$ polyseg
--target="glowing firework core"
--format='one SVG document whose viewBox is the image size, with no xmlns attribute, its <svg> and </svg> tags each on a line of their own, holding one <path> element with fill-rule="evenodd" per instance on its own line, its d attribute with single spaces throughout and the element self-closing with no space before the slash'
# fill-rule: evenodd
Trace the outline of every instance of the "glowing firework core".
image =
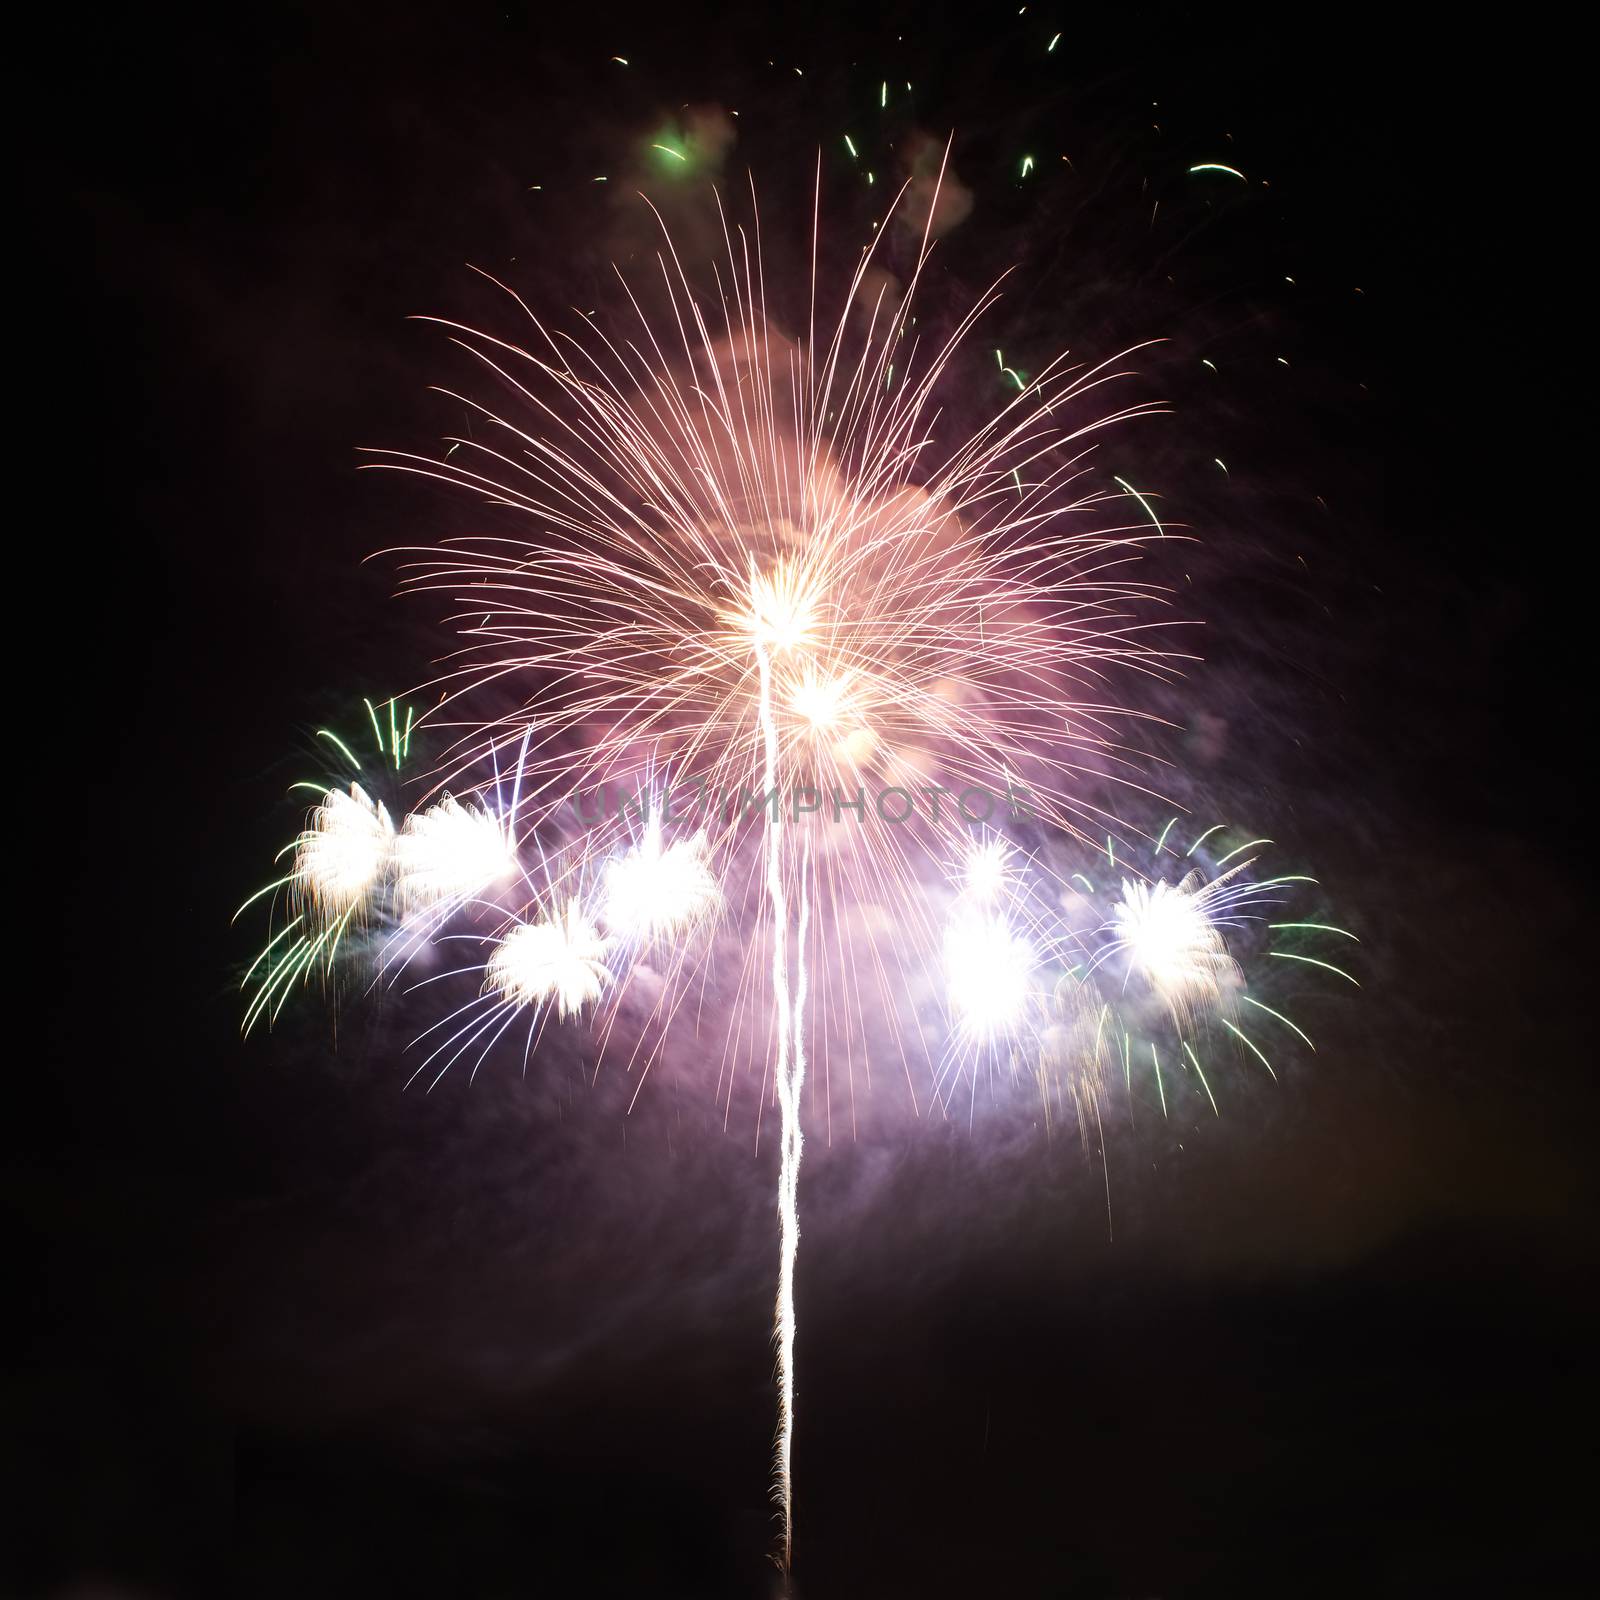
<svg viewBox="0 0 1600 1600">
<path fill-rule="evenodd" d="M 388 811 L 381 802 L 374 802 L 360 785 L 353 782 L 349 791 L 330 790 L 313 813 L 311 827 L 298 836 L 293 879 L 296 892 L 324 918 L 335 918 L 356 908 L 388 868 L 396 836 Z"/>
<path fill-rule="evenodd" d="M 1012 876 L 1009 866 L 1010 849 L 1005 840 L 996 838 L 970 849 L 965 860 L 963 875 L 963 891 L 975 901 L 986 904 L 994 904 L 1010 883 Z"/>
<path fill-rule="evenodd" d="M 799 681 L 790 689 L 789 702 L 791 710 L 814 730 L 821 731 L 835 728 L 849 711 L 849 674 L 823 676 L 808 665 Z"/>
<path fill-rule="evenodd" d="M 780 561 L 770 572 L 763 574 L 752 573 L 742 609 L 736 619 L 738 627 L 747 639 L 775 654 L 800 649 L 810 644 L 816 621 L 817 598 L 812 580 L 790 561 Z"/>
<path fill-rule="evenodd" d="M 583 1006 L 598 999 L 613 976 L 603 962 L 610 944 L 586 917 L 576 899 L 569 899 L 560 915 L 532 924 L 517 924 L 497 945 L 486 969 L 486 988 L 497 991 L 506 1001 L 517 1007 L 553 1004 L 561 1018 L 577 1014 Z"/>
<path fill-rule="evenodd" d="M 990 1040 L 1013 1032 L 1026 1013 L 1037 956 L 1030 941 L 1016 932 L 1005 916 L 983 910 L 960 916 L 946 929 L 945 960 L 949 1003 L 962 1031 L 973 1040 Z"/>
<path fill-rule="evenodd" d="M 604 919 L 612 934 L 646 943 L 684 931 L 712 913 L 720 902 L 720 891 L 707 862 L 707 841 L 702 833 L 663 847 L 659 821 L 653 821 L 642 842 L 611 863 L 607 871 Z"/>
<path fill-rule="evenodd" d="M 1121 899 L 1111 912 L 1119 947 L 1126 952 L 1131 970 L 1144 978 L 1165 1004 L 1180 1018 L 1203 1006 L 1225 1009 L 1228 996 L 1242 981 L 1221 934 L 1210 918 L 1198 874 L 1191 873 L 1179 884 L 1123 881 Z"/>
<path fill-rule="evenodd" d="M 516 871 L 516 859 L 510 837 L 501 819 L 484 810 L 463 806 L 447 794 L 441 802 L 407 818 L 395 846 L 398 874 L 397 895 L 402 910 L 466 900 L 507 879 Z"/>
</svg>

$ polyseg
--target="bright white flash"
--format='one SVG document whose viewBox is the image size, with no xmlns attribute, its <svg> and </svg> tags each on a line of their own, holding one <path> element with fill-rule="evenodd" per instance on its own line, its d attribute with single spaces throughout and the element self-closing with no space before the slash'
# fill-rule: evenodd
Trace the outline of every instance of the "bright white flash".
<svg viewBox="0 0 1600 1600">
<path fill-rule="evenodd" d="M 1242 980 L 1221 933 L 1209 915 L 1206 891 L 1198 873 L 1190 873 L 1178 884 L 1123 881 L 1121 901 L 1111 910 L 1116 947 L 1126 954 L 1131 971 L 1143 978 L 1176 1015 L 1183 1018 L 1198 1008 L 1224 1008 Z"/>
<path fill-rule="evenodd" d="M 604 919 L 612 934 L 645 943 L 684 931 L 715 911 L 721 895 L 707 861 L 707 842 L 703 833 L 663 846 L 658 822 L 650 825 L 643 840 L 609 865 L 605 880 Z"/>
<path fill-rule="evenodd" d="M 794 713 L 819 732 L 836 728 L 849 709 L 849 674 L 837 676 L 819 675 L 813 667 L 807 666 L 799 680 L 790 688 L 789 703 Z"/>
<path fill-rule="evenodd" d="M 994 904 L 1011 884 L 1012 875 L 1009 866 L 1010 848 L 1004 839 L 993 838 L 969 849 L 963 865 L 961 890 L 973 900 L 982 904 Z"/>
<path fill-rule="evenodd" d="M 461 805 L 448 794 L 439 803 L 407 818 L 396 845 L 398 903 L 403 912 L 443 903 L 467 901 L 511 876 L 517 870 L 514 848 L 502 819 L 483 809 Z"/>
<path fill-rule="evenodd" d="M 486 987 L 499 992 L 505 1001 L 517 1007 L 552 1004 L 562 1018 L 578 1013 L 583 1006 L 598 999 L 612 975 L 604 963 L 609 944 L 583 912 L 577 900 L 569 898 L 560 914 L 533 924 L 517 924 L 497 945 L 486 968 Z"/>
<path fill-rule="evenodd" d="M 743 632 L 752 640 L 775 654 L 800 648 L 810 643 L 815 622 L 816 600 L 813 580 L 794 564 L 785 560 L 777 563 L 767 574 L 752 573 L 743 610 L 738 620 Z"/>
<path fill-rule="evenodd" d="M 986 910 L 975 910 L 958 916 L 946 929 L 944 954 L 949 1005 L 961 1030 L 970 1038 L 983 1040 L 1013 1032 L 1024 1016 L 1028 1005 L 1037 958 L 1032 944 L 1014 930 L 1006 916 Z"/>
<path fill-rule="evenodd" d="M 374 802 L 359 784 L 352 783 L 349 792 L 330 789 L 312 815 L 311 826 L 301 833 L 296 843 L 293 888 L 321 917 L 332 919 L 354 910 L 388 869 L 395 840 L 392 822 L 382 802 Z"/>
</svg>

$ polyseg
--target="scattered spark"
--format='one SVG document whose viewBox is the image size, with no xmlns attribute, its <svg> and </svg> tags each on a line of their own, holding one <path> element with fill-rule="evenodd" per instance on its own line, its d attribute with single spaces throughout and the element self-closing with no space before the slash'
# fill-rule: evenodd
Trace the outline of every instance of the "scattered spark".
<svg viewBox="0 0 1600 1600">
<path fill-rule="evenodd" d="M 1130 484 L 1120 477 L 1114 475 L 1114 481 L 1135 497 L 1143 508 L 1160 535 L 1165 538 L 1165 531 L 1156 513 L 1144 496 Z"/>
<path fill-rule="evenodd" d="M 1247 1035 L 1242 1032 L 1235 1024 L 1226 1018 L 1220 1018 L 1221 1025 L 1232 1033 L 1252 1051 L 1275 1081 L 1277 1075 L 1270 1062 L 1264 1054 Z"/>
<path fill-rule="evenodd" d="M 1182 1047 L 1188 1056 L 1211 1104 L 1214 1113 L 1220 1117 L 1220 1110 L 1198 1059 L 1188 1041 L 1184 1039 Z"/>
<path fill-rule="evenodd" d="M 1268 952 L 1273 958 L 1291 960 L 1319 967 L 1337 975 L 1359 988 L 1359 981 L 1338 967 L 1319 959 L 1277 950 Z"/>
</svg>

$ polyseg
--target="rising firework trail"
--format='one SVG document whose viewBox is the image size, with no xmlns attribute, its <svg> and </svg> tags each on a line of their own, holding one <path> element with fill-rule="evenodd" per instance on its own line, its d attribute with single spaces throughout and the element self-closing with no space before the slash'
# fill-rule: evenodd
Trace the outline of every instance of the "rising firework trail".
<svg viewBox="0 0 1600 1600">
<path fill-rule="evenodd" d="M 785 830 L 780 801 L 767 825 L 765 878 L 773 929 L 772 981 L 778 1031 L 775 1077 L 781 1117 L 779 1190 L 780 1262 L 775 1311 L 779 1397 L 779 1416 L 774 1464 L 775 1486 L 783 1520 L 783 1563 L 787 1568 L 792 1558 L 793 1521 L 792 1456 L 794 1425 L 794 1350 L 796 1330 L 794 1274 L 799 1242 L 798 1181 L 803 1139 L 800 1117 L 800 1095 L 804 1080 L 804 1004 L 805 874 L 801 875 L 802 912 L 796 943 L 801 964 L 798 988 L 790 986 L 791 935 L 784 867 Z M 764 794 L 778 791 L 779 744 L 772 706 L 772 670 L 767 645 L 757 642 L 756 650 L 760 679 L 758 715 L 762 738 Z"/>
</svg>

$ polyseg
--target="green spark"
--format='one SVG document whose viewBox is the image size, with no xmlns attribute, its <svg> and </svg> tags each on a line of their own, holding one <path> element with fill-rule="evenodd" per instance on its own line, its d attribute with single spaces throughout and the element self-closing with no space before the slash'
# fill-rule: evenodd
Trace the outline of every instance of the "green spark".
<svg viewBox="0 0 1600 1600">
<path fill-rule="evenodd" d="M 1216 171 L 1223 172 L 1238 178 L 1242 181 L 1248 182 L 1243 173 L 1232 167 L 1221 163 L 1202 163 L 1191 167 L 1189 170 L 1190 174 L 1207 171 Z"/>
<path fill-rule="evenodd" d="M 1298 1026 L 1287 1017 L 1247 995 L 1240 995 L 1242 1000 L 1273 1017 L 1296 1033 L 1308 1047 L 1315 1051 L 1314 1043 L 1310 1039 Z"/>
<path fill-rule="evenodd" d="M 1183 1048 L 1188 1055 L 1211 1103 L 1214 1113 L 1220 1117 L 1220 1111 L 1196 1055 L 1187 1040 L 1183 1040 Z"/>
<path fill-rule="evenodd" d="M 234 914 L 230 921 L 236 922 L 239 916 L 251 905 L 266 895 L 293 882 L 295 874 L 291 873 L 267 884 L 249 896 Z M 280 850 L 279 857 L 284 853 Z"/>
<path fill-rule="evenodd" d="M 240 986 L 244 988 L 256 970 L 278 943 L 304 921 L 304 913 L 292 919 L 280 932 L 271 938 L 246 972 Z"/>
<path fill-rule="evenodd" d="M 1328 962 L 1309 957 L 1281 951 L 1269 951 L 1268 955 L 1281 959 L 1288 959 L 1323 968 L 1345 979 L 1357 987 L 1362 986 L 1351 975 Z"/>
<path fill-rule="evenodd" d="M 857 150 L 850 136 L 847 134 L 843 136 L 844 142 L 852 158 L 856 159 L 858 155 Z"/>
<path fill-rule="evenodd" d="M 1258 1047 L 1238 1028 L 1226 1018 L 1221 1018 L 1222 1025 L 1237 1036 L 1257 1057 L 1267 1069 L 1272 1078 L 1276 1081 L 1276 1074 L 1270 1063 Z"/>
<path fill-rule="evenodd" d="M 1016 385 L 1020 393 L 1026 388 L 1025 375 L 1005 364 L 1001 350 L 996 349 L 997 362 L 1003 375 L 1008 376 Z"/>
<path fill-rule="evenodd" d="M 359 762 L 349 748 L 338 735 L 327 729 L 317 729 L 317 736 L 325 738 L 334 743 L 350 762 L 353 768 L 359 773 L 362 769 Z M 376 732 L 376 720 L 374 716 L 374 728 Z M 369 703 L 369 713 L 371 708 Z"/>
<path fill-rule="evenodd" d="M 1336 926 L 1312 922 L 1286 922 L 1269 924 L 1271 929 L 1302 929 L 1331 932 L 1360 943 L 1356 935 Z"/>
<path fill-rule="evenodd" d="M 1259 838 L 1247 842 L 1231 851 L 1217 860 L 1215 864 L 1216 868 L 1220 869 L 1229 861 L 1246 850 L 1258 845 L 1274 843 L 1271 839 Z"/>
</svg>

